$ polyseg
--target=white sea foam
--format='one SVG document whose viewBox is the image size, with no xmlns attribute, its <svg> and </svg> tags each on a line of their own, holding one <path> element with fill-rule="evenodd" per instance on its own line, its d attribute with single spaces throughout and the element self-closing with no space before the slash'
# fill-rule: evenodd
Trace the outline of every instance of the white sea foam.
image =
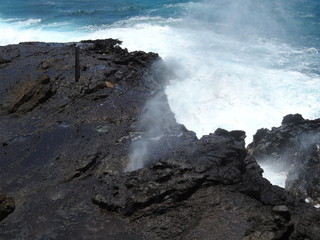
<svg viewBox="0 0 320 240">
<path fill-rule="evenodd" d="M 291 48 L 288 44 L 270 39 L 252 39 L 248 42 L 232 38 L 202 29 L 193 29 L 167 25 L 157 25 L 144 23 L 135 25 L 129 28 L 115 28 L 98 31 L 91 35 L 90 38 L 97 38 L 107 36 L 120 39 L 129 50 L 141 50 L 159 52 L 169 67 L 174 70 L 175 76 L 166 88 L 169 102 L 178 122 L 183 123 L 187 128 L 196 132 L 198 137 L 214 131 L 219 127 L 229 130 L 239 129 L 246 130 L 248 144 L 258 128 L 279 126 L 284 116 L 290 113 L 300 113 L 306 118 L 319 118 L 319 76 L 307 74 L 297 71 L 305 69 L 298 60 L 308 52 L 304 49 Z M 263 165 L 264 177 L 268 178 L 274 185 L 285 187 L 286 173 L 280 172 L 267 165 Z"/>
<path fill-rule="evenodd" d="M 165 4 L 164 7 L 167 8 L 175 8 L 180 7 L 178 8 L 186 9 L 193 4 L 193 2 L 189 2 L 187 3 L 183 3 L 169 4 Z"/>
<path fill-rule="evenodd" d="M 15 22 L 15 24 L 23 26 L 28 26 L 38 24 L 43 20 L 41 19 L 36 19 L 30 18 L 28 19 Z"/>
<path fill-rule="evenodd" d="M 267 163 L 260 163 L 261 169 L 262 167 L 264 171 L 263 173 L 263 177 L 264 177 L 270 181 L 273 185 L 275 185 L 279 186 L 283 188 L 285 187 L 285 183 L 287 176 L 287 172 L 283 171 L 279 171 L 279 169 L 278 168 Z"/>
<path fill-rule="evenodd" d="M 89 27 L 91 33 L 65 33 L 36 29 L 22 29 L 0 21 L 2 33 L 0 37 L 0 45 L 25 41 L 75 41 L 83 39 L 91 39 L 116 38 L 123 41 L 123 46 L 131 50 L 140 50 L 157 52 L 175 72 L 175 78 L 170 79 L 170 83 L 166 89 L 170 105 L 180 123 L 185 124 L 187 128 L 196 132 L 198 137 L 212 132 L 219 127 L 229 130 L 240 129 L 247 131 L 247 143 L 250 142 L 255 131 L 260 128 L 280 125 L 283 116 L 290 113 L 300 113 L 306 118 L 320 118 L 319 106 L 320 96 L 319 76 L 314 69 L 313 57 L 318 56 L 318 50 L 313 46 L 307 46 L 299 48 L 292 46 L 277 36 L 286 36 L 282 25 L 277 23 L 276 17 L 270 16 L 274 12 L 268 1 L 256 3 L 252 0 L 236 1 L 206 0 L 201 3 L 191 3 L 186 7 L 191 11 L 183 19 L 139 16 L 124 20 L 111 25 Z M 285 22 L 288 16 L 280 5 L 276 8 L 280 11 L 281 19 Z M 252 6 L 257 8 L 252 12 Z"/>
<path fill-rule="evenodd" d="M 141 50 L 158 52 L 169 66 L 173 66 L 176 76 L 166 88 L 171 108 L 175 112 L 177 120 L 191 130 L 195 131 L 199 137 L 212 132 L 219 127 L 229 130 L 244 129 L 247 133 L 249 143 L 257 128 L 279 126 L 284 115 L 291 113 L 300 113 L 307 118 L 320 117 L 318 108 L 319 98 L 318 76 L 312 77 L 294 70 L 297 63 L 289 62 L 288 56 L 304 54 L 302 50 L 294 49 L 283 43 L 268 41 L 259 39 L 243 42 L 205 30 L 172 27 L 167 25 L 138 24 L 131 28 L 116 28 L 99 31 L 90 35 L 90 38 L 102 38 L 107 36 L 117 38 L 123 41 L 123 45 L 130 50 Z M 280 66 L 287 64 L 287 68 L 281 69 Z"/>
<path fill-rule="evenodd" d="M 21 18 L 7 18 L 5 19 L 1 19 L 1 21 L 6 22 L 14 22 L 21 21 Z"/>
<path fill-rule="evenodd" d="M 136 29 L 142 28 L 146 26 L 148 27 L 153 26 L 165 26 L 172 25 L 176 23 L 180 23 L 183 19 L 171 18 L 164 18 L 157 16 L 158 17 L 139 16 L 135 16 L 137 17 L 132 17 L 128 19 L 121 20 L 117 22 L 110 24 L 95 26 L 97 25 L 89 25 L 82 27 L 82 29 L 92 31 L 90 32 L 94 32 L 88 36 L 94 38 L 99 36 L 100 35 L 105 35 L 109 33 L 110 32 L 114 32 L 114 31 L 121 36 L 121 32 L 127 32 L 129 29 L 128 33 L 130 33 L 129 27 L 130 29 L 131 27 L 134 33 Z M 132 46 L 134 50 L 138 46 Z"/>
<path fill-rule="evenodd" d="M 73 32 L 60 32 L 56 31 L 44 30 L 40 27 L 36 28 L 24 28 L 24 26 L 16 24 L 10 24 L 0 19 L 0 27 L 1 31 L 0 40 L 0 46 L 11 44 L 16 44 L 21 42 L 30 41 L 34 41 L 57 42 L 61 42 L 78 41 L 82 39 L 83 35 L 79 33 Z"/>
<path fill-rule="evenodd" d="M 22 19 L 24 18 L 7 18 L 5 19 L 0 19 L 0 22 L 6 22 L 12 24 L 13 28 L 14 26 L 18 27 L 20 26 L 24 27 L 27 26 L 36 25 L 42 22 L 42 19 L 34 18 Z"/>
<path fill-rule="evenodd" d="M 255 131 L 260 128 L 280 125 L 283 116 L 290 113 L 300 113 L 306 118 L 313 118 L 320 117 L 318 105 L 319 101 L 319 76 L 307 75 L 297 71 L 303 69 L 303 62 L 299 62 L 310 50 L 291 48 L 288 44 L 271 39 L 259 38 L 237 39 L 224 34 L 218 33 L 207 28 L 190 28 L 180 20 L 158 18 L 136 17 L 107 27 L 103 30 L 97 30 L 88 34 L 81 34 L 65 33 L 32 29 L 15 29 L 2 24 L 3 34 L 0 39 L 0 44 L 13 43 L 24 41 L 73 41 L 84 39 L 118 38 L 123 41 L 123 46 L 131 50 L 140 50 L 158 52 L 165 61 L 176 72 L 176 78 L 171 80 L 166 89 L 171 107 L 175 114 L 178 121 L 185 124 L 187 128 L 196 132 L 199 137 L 212 132 L 219 127 L 229 130 L 242 129 L 247 132 L 247 142 L 250 142 Z"/>
</svg>

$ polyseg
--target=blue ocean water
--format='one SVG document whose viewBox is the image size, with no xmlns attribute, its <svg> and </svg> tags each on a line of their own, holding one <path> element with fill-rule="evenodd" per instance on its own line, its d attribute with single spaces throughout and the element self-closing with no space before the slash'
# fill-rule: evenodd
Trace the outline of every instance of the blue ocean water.
<svg viewBox="0 0 320 240">
<path fill-rule="evenodd" d="M 183 8 L 179 7 L 179 4 L 188 2 L 176 0 L 174 1 L 160 0 L 152 1 L 142 0 L 138 1 L 112 0 L 97 0 L 93 1 L 77 0 L 66 1 L 56 0 L 51 1 L 41 0 L 30 0 L 26 1 L 20 0 L 15 0 L 11 1 L 1 0 L 0 11 L 0 16 L 2 21 L 17 26 L 22 26 L 25 28 L 42 28 L 48 30 L 70 31 L 74 30 L 78 31 L 82 31 L 89 28 L 110 26 L 115 23 L 134 17 L 144 16 L 149 17 L 165 17 L 163 18 L 177 17 L 182 14 Z"/>
<path fill-rule="evenodd" d="M 167 64 L 176 74 L 166 89 L 170 105 L 176 116 L 177 120 L 196 132 L 199 137 L 221 127 L 229 130 L 242 129 L 247 132 L 249 142 L 256 130 L 263 127 L 279 126 L 284 115 L 291 113 L 300 113 L 306 118 L 320 118 L 320 0 L 197 0 L 193 1 L 183 0 L 116 0 L 97 0 L 93 1 L 81 0 L 0 0 L 0 46 L 25 41 L 44 41 L 65 42 L 86 39 L 117 38 L 123 41 L 123 46 L 131 50 L 157 51 Z"/>
</svg>

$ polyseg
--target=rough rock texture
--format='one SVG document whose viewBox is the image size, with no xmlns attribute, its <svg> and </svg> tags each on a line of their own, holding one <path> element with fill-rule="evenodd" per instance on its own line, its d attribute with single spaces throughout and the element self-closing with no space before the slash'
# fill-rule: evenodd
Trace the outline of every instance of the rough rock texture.
<svg viewBox="0 0 320 240">
<path fill-rule="evenodd" d="M 137 171 L 115 175 L 107 174 L 99 177 L 98 183 L 94 185 L 96 194 L 93 198 L 93 202 L 102 208 L 118 213 L 129 220 L 132 225 L 141 229 L 147 239 L 290 239 L 317 239 L 319 219 L 319 212 L 315 212 L 311 207 L 304 206 L 303 201 L 286 192 L 281 188 L 272 185 L 265 179 L 261 177 L 262 170 L 253 158 L 247 155 L 244 145 L 244 132 L 240 131 L 229 132 L 219 129 L 214 133 L 197 140 L 192 133 L 186 131 L 180 139 L 180 146 L 176 146 L 173 151 L 150 167 Z M 305 226 L 301 229 L 302 221 Z M 305 211 L 302 215 L 301 211 Z"/>
<path fill-rule="evenodd" d="M 74 43 L 59 44 L 55 43 L 24 43 L 0 48 L 0 169 L 0 192 L 15 198 L 16 209 L 0 222 L 0 239 L 124 239 L 317 239 L 320 234 L 320 213 L 301 199 L 281 188 L 272 185 L 262 177 L 262 170 L 252 156 L 247 154 L 244 141 L 245 135 L 243 131 L 227 131 L 220 129 L 198 140 L 194 133 L 177 124 L 168 104 L 163 89 L 168 72 L 158 55 L 152 53 L 130 52 L 119 47 L 120 41 L 111 39 L 76 43 L 80 48 L 81 77 L 77 83 L 74 78 Z"/>
<path fill-rule="evenodd" d="M 10 214 L 14 211 L 15 207 L 15 202 L 13 198 L 11 197 L 7 197 L 3 195 L 0 194 L 0 221 L 7 217 Z"/>
<path fill-rule="evenodd" d="M 248 146 L 249 152 L 260 161 L 264 161 L 277 166 L 279 170 L 287 171 L 288 175 L 285 188 L 294 194 L 306 198 L 311 198 L 314 204 L 319 203 L 320 199 L 320 120 L 306 120 L 299 114 L 285 116 L 280 127 L 271 130 L 265 129 L 260 129 L 253 138 L 253 143 Z"/>
<path fill-rule="evenodd" d="M 154 53 L 130 52 L 119 47 L 120 41 L 111 40 L 87 41 L 79 43 L 80 51 L 81 79 L 76 83 L 74 78 L 75 50 L 75 43 L 25 43 L 0 47 L 0 58 L 4 59 L 0 65 L 0 192 L 14 197 L 16 204 L 16 210 L 0 223 L 0 239 L 84 239 L 141 239 L 140 235 L 119 219 L 114 219 L 113 215 L 103 213 L 90 201 L 93 196 L 92 187 L 96 177 L 105 172 L 122 172 L 128 161 L 128 151 L 132 137 L 141 136 L 136 123 L 147 99 L 152 98 L 162 89 L 161 79 L 153 76 L 156 72 L 153 68 L 161 59 Z M 158 69 L 163 72 L 160 61 Z"/>
</svg>

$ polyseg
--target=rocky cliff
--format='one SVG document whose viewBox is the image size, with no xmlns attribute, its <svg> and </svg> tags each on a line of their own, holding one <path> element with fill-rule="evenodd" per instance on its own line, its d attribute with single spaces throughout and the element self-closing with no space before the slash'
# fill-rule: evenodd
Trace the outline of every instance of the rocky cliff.
<svg viewBox="0 0 320 240">
<path fill-rule="evenodd" d="M 296 195 L 306 199 L 316 205 L 320 203 L 320 119 L 310 120 L 306 120 L 299 114 L 285 116 L 280 127 L 275 128 L 275 127 L 270 130 L 266 129 L 261 129 L 255 134 L 253 142 L 248 147 L 249 152 L 259 161 L 275 166 L 279 170 L 287 173 L 286 185 L 285 188 L 289 191 Z"/>
<path fill-rule="evenodd" d="M 257 134 L 249 153 L 245 147 L 245 133 L 241 131 L 227 131 L 220 129 L 198 140 L 195 134 L 176 122 L 163 90 L 169 71 L 156 53 L 130 52 L 120 47 L 120 41 L 109 39 L 76 43 L 26 43 L 0 47 L 0 169 L 0 192 L 8 197 L 0 197 L 0 239 L 190 239 L 317 239 L 320 234 L 320 212 L 311 205 L 304 202 L 303 198 L 271 184 L 262 177 L 262 170 L 257 163 L 255 157 L 265 153 L 259 147 L 265 134 Z M 75 59 L 75 46 L 79 51 L 79 70 Z M 80 78 L 75 77 L 75 69 L 79 71 Z M 7 208 L 2 208 L 3 198 Z"/>
</svg>

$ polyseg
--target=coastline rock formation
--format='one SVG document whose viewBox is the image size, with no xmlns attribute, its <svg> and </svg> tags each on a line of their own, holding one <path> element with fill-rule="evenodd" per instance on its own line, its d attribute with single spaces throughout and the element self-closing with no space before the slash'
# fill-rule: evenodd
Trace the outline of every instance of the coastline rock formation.
<svg viewBox="0 0 320 240">
<path fill-rule="evenodd" d="M 303 198 L 306 198 L 314 204 L 320 204 L 320 120 L 306 120 L 299 114 L 298 114 L 284 116 L 281 127 L 271 129 L 273 130 L 263 129 L 258 130 L 253 139 L 253 142 L 248 147 L 250 153 L 258 160 L 262 162 L 266 162 L 276 167 L 280 171 L 287 172 L 287 176 L 285 188 L 294 194 Z"/>
<path fill-rule="evenodd" d="M 262 170 L 252 155 L 247 152 L 244 132 L 218 129 L 213 133 L 198 139 L 195 134 L 176 122 L 163 90 L 169 72 L 157 54 L 137 51 L 131 53 L 120 47 L 118 40 L 108 39 L 76 43 L 80 48 L 81 77 L 77 83 L 74 77 L 75 43 L 25 43 L 0 47 L 0 192 L 15 199 L 15 210 L 0 221 L 0 239 L 138 239 L 317 239 L 320 234 L 320 212 L 298 196 L 272 184 L 262 177 Z"/>
</svg>

